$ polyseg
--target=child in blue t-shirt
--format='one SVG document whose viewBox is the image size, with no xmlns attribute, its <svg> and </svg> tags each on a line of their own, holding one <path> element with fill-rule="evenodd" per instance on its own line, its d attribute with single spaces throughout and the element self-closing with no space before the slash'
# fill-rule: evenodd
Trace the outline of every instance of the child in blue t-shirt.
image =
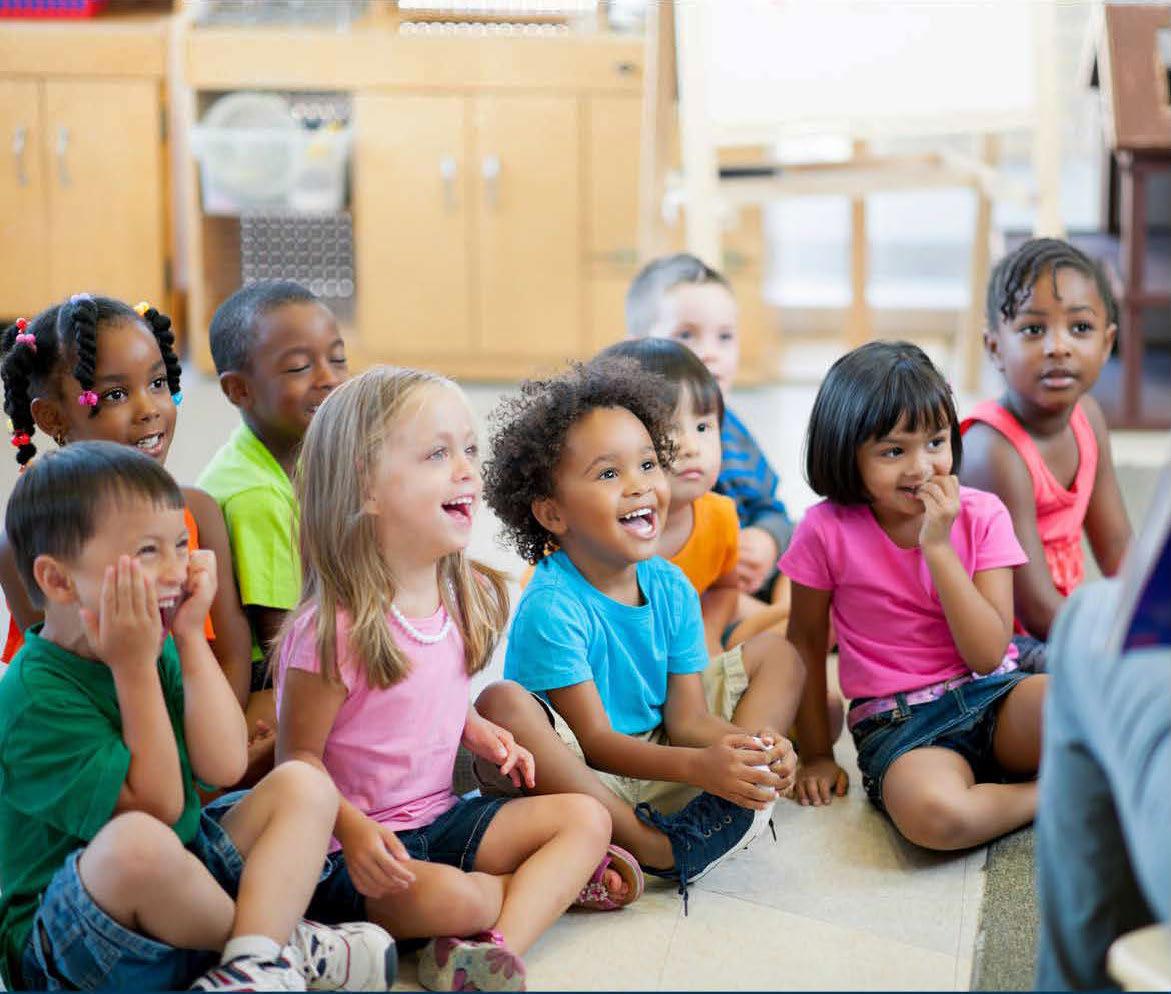
<svg viewBox="0 0 1171 994">
<path fill-rule="evenodd" d="M 513 619 L 505 664 L 506 682 L 487 687 L 476 706 L 533 753 L 540 773 L 538 793 L 579 792 L 599 798 L 612 815 L 614 840 L 636 856 L 648 872 L 678 880 L 681 889 L 754 840 L 767 823 L 778 793 L 790 790 L 795 761 L 791 744 L 778 730 L 790 727 L 803 682 L 801 665 L 788 641 L 771 634 L 708 660 L 698 595 L 679 569 L 656 555 L 670 496 L 665 469 L 674 455 L 670 435 L 673 411 L 643 369 L 631 360 L 599 359 L 546 381 L 530 382 L 497 409 L 484 495 L 522 557 L 538 566 Z"/>
</svg>

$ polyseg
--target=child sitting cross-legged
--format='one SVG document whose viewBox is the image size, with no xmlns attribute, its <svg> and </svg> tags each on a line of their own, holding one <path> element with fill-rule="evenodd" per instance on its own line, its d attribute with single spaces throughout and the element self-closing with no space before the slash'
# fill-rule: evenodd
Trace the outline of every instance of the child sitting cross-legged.
<svg viewBox="0 0 1171 994">
<path fill-rule="evenodd" d="M 671 411 L 663 389 L 632 361 L 609 359 L 574 367 L 552 379 L 524 384 L 520 396 L 506 401 L 496 411 L 491 461 L 486 468 L 486 496 L 519 553 L 538 567 L 517 608 L 508 643 L 504 673 L 537 697 L 508 682 L 488 686 L 477 701 L 481 712 L 508 729 L 533 753 L 541 774 L 529 791 L 586 793 L 602 801 L 611 814 L 615 841 L 636 855 L 648 872 L 678 881 L 680 890 L 755 839 L 767 824 L 777 795 L 791 787 L 796 758 L 780 730 L 791 725 L 802 686 L 802 667 L 791 645 L 773 633 L 708 661 L 698 594 L 680 570 L 657 555 L 670 497 L 666 473 L 672 457 Z M 488 789 L 496 785 L 476 767 Z"/>
<path fill-rule="evenodd" d="M 208 645 L 203 623 L 215 593 L 215 560 L 210 550 L 189 551 L 182 492 L 158 462 L 126 445 L 79 441 L 41 458 L 18 480 L 7 506 L 5 529 L 28 590 L 43 609 L 44 624 L 33 626 L 0 685 L 0 945 L 5 986 L 43 990 L 180 989 L 192 984 L 203 990 L 385 989 L 395 979 L 395 946 L 387 933 L 371 924 L 325 927 L 301 920 L 319 878 L 339 799 L 327 776 L 306 763 L 283 763 L 247 793 L 224 796 L 201 811 L 195 778 L 213 787 L 238 781 L 247 759 L 246 724 L 230 686 Z"/>
<path fill-rule="evenodd" d="M 451 788 L 459 745 L 529 787 L 542 772 L 508 732 L 482 717 L 470 703 L 469 677 L 484 666 L 507 619 L 508 603 L 502 576 L 465 556 L 482 487 L 475 422 L 460 388 L 436 374 L 379 366 L 344 385 L 324 403 L 306 434 L 298 482 L 306 592 L 280 647 L 278 757 L 301 758 L 329 772 L 342 794 L 328 874 L 312 913 L 325 921 L 368 916 L 403 938 L 433 938 L 420 953 L 419 981 L 430 990 L 519 990 L 525 987 L 524 953 L 571 903 L 610 911 L 637 898 L 641 883 L 634 859 L 610 846 L 610 820 L 601 804 L 587 796 L 536 797 L 504 802 L 500 798 L 456 797 Z"/>
</svg>

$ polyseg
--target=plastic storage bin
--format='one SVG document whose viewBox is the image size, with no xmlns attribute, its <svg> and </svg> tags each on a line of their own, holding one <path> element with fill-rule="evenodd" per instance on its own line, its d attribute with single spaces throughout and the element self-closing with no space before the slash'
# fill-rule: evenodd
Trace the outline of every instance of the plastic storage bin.
<svg viewBox="0 0 1171 994">
<path fill-rule="evenodd" d="M 209 214 L 233 215 L 252 210 L 288 209 L 311 213 L 340 211 L 345 205 L 347 167 L 352 139 L 352 127 L 288 128 L 221 127 L 200 124 L 192 129 L 192 148 L 200 164 L 204 211 Z"/>
</svg>

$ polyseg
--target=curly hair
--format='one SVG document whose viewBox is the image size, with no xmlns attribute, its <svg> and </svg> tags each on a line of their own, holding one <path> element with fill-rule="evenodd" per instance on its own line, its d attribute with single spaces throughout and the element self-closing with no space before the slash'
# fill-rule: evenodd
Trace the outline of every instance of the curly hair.
<svg viewBox="0 0 1171 994">
<path fill-rule="evenodd" d="M 1072 269 L 1093 280 L 1106 309 L 1106 316 L 1108 324 L 1116 324 L 1118 320 L 1118 305 L 1109 281 L 1100 265 L 1082 251 L 1064 240 L 1041 238 L 1028 240 L 997 263 L 990 277 L 986 298 L 986 318 L 989 328 L 995 329 L 1001 321 L 1011 322 L 1028 299 L 1037 281 L 1047 274 L 1052 278 L 1055 294 L 1057 270 L 1067 268 Z"/>
<path fill-rule="evenodd" d="M 587 363 L 575 363 L 559 375 L 548 379 L 524 381 L 519 395 L 503 399 L 490 415 L 490 459 L 484 466 L 485 500 L 503 523 L 503 540 L 533 565 L 555 544 L 553 535 L 540 525 L 532 512 L 532 503 L 554 495 L 555 475 L 570 429 L 594 409 L 625 408 L 645 425 L 660 460 L 667 467 L 676 453 L 670 436 L 673 413 L 666 384 L 658 385 L 647 381 L 654 376 L 630 359 L 599 358 Z"/>
<path fill-rule="evenodd" d="M 142 323 L 155 338 L 164 362 L 169 390 L 173 397 L 180 393 L 181 367 L 174 348 L 175 340 L 170 318 L 148 305 L 142 313 L 117 299 L 78 293 L 66 301 L 48 308 L 29 321 L 14 324 L 0 332 L 0 370 L 4 391 L 4 409 L 12 424 L 14 444 L 18 443 L 17 462 L 23 466 L 35 456 L 37 450 L 32 440 L 36 427 L 31 408 L 33 400 L 45 392 L 53 379 L 72 362 L 71 372 L 86 392 L 92 390 L 97 359 L 98 333 L 103 324 L 125 321 Z M 91 418 L 98 413 L 98 405 L 90 408 Z"/>
</svg>

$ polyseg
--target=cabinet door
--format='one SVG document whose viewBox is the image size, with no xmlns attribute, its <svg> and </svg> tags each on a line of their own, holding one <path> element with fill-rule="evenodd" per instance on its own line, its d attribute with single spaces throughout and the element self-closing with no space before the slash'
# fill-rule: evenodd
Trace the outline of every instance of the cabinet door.
<svg viewBox="0 0 1171 994">
<path fill-rule="evenodd" d="M 464 354 L 472 347 L 471 262 L 475 249 L 471 236 L 469 193 L 472 187 L 467 168 L 466 103 L 464 97 L 402 96 L 359 92 L 356 97 L 353 198 L 359 334 L 371 357 Z"/>
<path fill-rule="evenodd" d="M 629 96 L 594 96 L 589 100 L 588 131 L 588 245 L 591 261 L 633 269 L 638 261 L 638 208 L 641 100 L 637 95 Z"/>
<path fill-rule="evenodd" d="M 164 302 L 166 249 L 161 97 L 156 80 L 79 80 L 49 79 L 45 84 L 45 141 L 49 215 L 49 278 L 51 297 L 60 298 L 83 290 L 105 294 L 129 301 Z"/>
<path fill-rule="evenodd" d="M 477 215 L 479 235 L 479 348 L 485 352 L 530 359 L 555 361 L 582 354 L 582 275 L 583 240 L 581 236 L 579 102 L 575 96 L 486 96 L 475 98 L 476 122 Z"/>
<path fill-rule="evenodd" d="M 48 224 L 45 199 L 40 85 L 30 80 L 0 80 L 0 163 L 0 286 L 0 314 L 7 318 L 24 315 L 29 317 L 49 303 L 48 280 Z"/>
</svg>

